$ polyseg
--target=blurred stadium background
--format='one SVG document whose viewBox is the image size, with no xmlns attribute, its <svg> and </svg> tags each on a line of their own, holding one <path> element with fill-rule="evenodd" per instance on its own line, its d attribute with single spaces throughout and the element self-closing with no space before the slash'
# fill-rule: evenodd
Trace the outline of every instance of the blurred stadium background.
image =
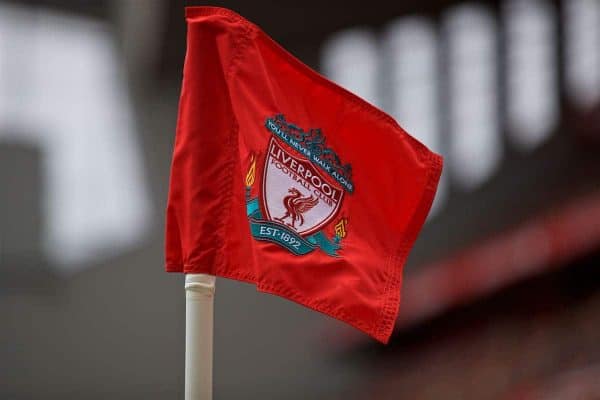
<svg viewBox="0 0 600 400">
<path fill-rule="evenodd" d="M 600 399 L 600 124 L 600 0 L 404 1 L 232 1 L 213 2 L 235 10 L 256 23 L 307 64 L 392 114 L 407 131 L 446 157 L 446 166 L 434 208 L 406 267 L 400 318 L 390 346 L 383 347 L 343 324 L 276 297 L 257 293 L 250 285 L 224 280 L 218 281 L 215 315 L 215 399 Z M 0 399 L 170 399 L 183 397 L 184 294 L 182 277 L 163 273 L 163 216 L 185 45 L 183 6 L 197 4 L 163 0 L 0 0 Z"/>
</svg>

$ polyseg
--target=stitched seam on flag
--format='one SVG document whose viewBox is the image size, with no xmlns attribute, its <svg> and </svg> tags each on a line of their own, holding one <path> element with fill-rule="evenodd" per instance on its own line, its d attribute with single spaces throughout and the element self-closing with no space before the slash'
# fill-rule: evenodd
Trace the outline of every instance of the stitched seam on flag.
<svg viewBox="0 0 600 400">
<path fill-rule="evenodd" d="M 423 189 L 421 197 L 417 203 L 413 212 L 413 216 L 407 227 L 407 232 L 403 235 L 404 239 L 397 249 L 396 253 L 391 255 L 388 259 L 389 264 L 387 268 L 388 274 L 388 280 L 383 294 L 380 319 L 378 322 L 377 336 L 385 336 L 392 333 L 397 312 L 397 306 L 399 308 L 402 273 L 401 272 L 404 266 L 410 247 L 410 234 L 412 224 L 420 205 L 424 200 L 427 189 L 427 184 Z M 419 155 L 423 155 L 420 148 L 416 148 Z M 426 181 L 429 182 L 429 175 Z"/>
<path fill-rule="evenodd" d="M 267 44 L 278 51 L 291 64 L 298 69 L 309 78 L 328 87 L 356 105 L 369 111 L 376 117 L 383 120 L 391 125 L 395 129 L 405 132 L 391 116 L 353 93 L 338 85 L 322 75 L 301 61 L 268 35 L 258 26 L 232 10 L 218 7 L 201 6 L 199 7 L 188 7 L 186 10 L 186 15 L 192 16 L 211 15 L 219 15 L 229 19 L 234 22 L 241 23 L 244 27 L 257 33 L 264 39 Z"/>
<path fill-rule="evenodd" d="M 292 289 L 273 284 L 266 283 L 262 281 L 257 284 L 257 289 L 262 292 L 278 295 L 314 310 L 349 324 L 358 329 L 370 335 L 375 337 L 373 326 L 365 323 L 352 317 L 341 308 L 332 306 L 324 300 L 316 301 L 309 300 L 309 299 Z"/>
<path fill-rule="evenodd" d="M 440 178 L 443 162 L 441 157 L 436 154 L 429 151 L 423 145 L 414 139 L 415 149 L 427 166 L 427 176 L 425 185 L 420 198 L 413 212 L 402 242 L 398 245 L 397 250 L 390 258 L 389 273 L 389 280 L 383 295 L 383 304 L 381 308 L 382 314 L 377 325 L 376 337 L 385 342 L 389 339 L 396 321 L 400 303 L 400 294 L 402 279 L 402 271 L 410 250 L 425 220 L 433 201 L 436 190 L 437 184 Z"/>
<path fill-rule="evenodd" d="M 255 279 L 254 275 L 250 273 L 240 272 L 237 270 L 232 270 L 220 269 L 217 275 L 220 277 L 238 280 L 248 283 L 255 283 Z M 167 272 L 182 272 L 182 266 L 187 273 L 207 273 L 208 271 L 196 264 L 167 264 Z"/>
<path fill-rule="evenodd" d="M 250 273 L 241 272 L 233 269 L 231 270 L 223 268 L 218 271 L 218 276 L 226 278 L 233 279 L 249 283 L 255 284 L 256 282 L 254 275 Z"/>
<path fill-rule="evenodd" d="M 231 117 L 229 133 L 223 147 L 226 149 L 227 160 L 224 164 L 224 176 L 219 185 L 218 193 L 225 196 L 223 204 L 218 213 L 215 217 L 220 223 L 214 235 L 215 241 L 214 246 L 216 250 L 216 264 L 210 272 L 214 274 L 223 269 L 223 265 L 227 263 L 227 257 L 225 257 L 225 245 L 226 241 L 222 239 L 227 235 L 226 229 L 230 226 L 229 220 L 233 194 L 233 169 L 235 158 L 235 152 L 237 152 L 237 146 L 233 147 L 238 131 L 238 125 L 236 119 Z M 243 39 L 244 35 L 240 35 L 235 32 L 232 46 L 234 52 L 224 77 L 228 90 L 227 97 L 229 101 L 229 105 L 233 115 L 233 105 L 231 99 L 229 88 L 229 80 L 231 76 L 240 52 L 239 42 Z M 193 265 L 184 265 L 184 271 L 187 273 L 193 272 Z M 186 9 L 186 15 L 188 14 Z"/>
<path fill-rule="evenodd" d="M 375 329 L 375 336 L 386 344 L 392 332 L 397 312 L 397 308 L 399 307 L 401 284 L 402 283 L 403 257 L 394 257 L 393 255 L 388 258 L 387 262 L 388 280 L 383 292 L 379 315 Z M 407 248 L 405 246 L 399 251 L 404 254 L 408 253 Z"/>
<path fill-rule="evenodd" d="M 220 232 L 224 235 L 227 228 L 233 227 L 230 221 L 232 214 L 231 210 L 233 200 L 234 168 L 238 150 L 238 144 L 239 124 L 233 116 L 231 123 L 232 127 L 226 147 L 229 151 L 229 158 L 226 164 L 227 171 L 226 180 L 223 184 L 226 195 L 226 202 L 222 208 L 219 220 L 222 221 L 220 228 Z M 250 31 L 249 27 L 242 24 L 243 32 L 241 33 L 235 32 L 233 46 L 234 52 L 227 70 L 225 78 L 229 93 L 231 93 L 229 83 L 235 73 L 237 65 L 243 56 L 243 50 L 249 43 Z M 228 263 L 229 257 L 225 254 L 226 250 L 224 244 L 226 240 L 221 240 L 219 260 L 215 270 L 218 274 L 240 277 L 247 281 L 248 279 L 247 274 L 239 274 L 228 271 Z M 232 110 L 232 114 L 235 114 L 233 105 L 230 94 L 229 97 L 230 105 Z M 255 281 L 253 276 L 251 282 Z"/>
<path fill-rule="evenodd" d="M 440 177 L 442 166 L 442 161 L 440 157 L 428 151 L 419 143 L 415 140 L 418 145 L 416 149 L 419 154 L 424 160 L 428 167 L 428 172 L 427 181 L 420 199 L 416 207 L 406 232 L 404 241 L 399 246 L 395 256 L 392 256 L 391 261 L 392 274 L 389 291 L 393 289 L 392 293 L 388 292 L 384 300 L 382 320 L 379 324 L 378 335 L 388 337 L 392 332 L 398 312 L 400 300 L 400 294 L 402 277 L 401 273 L 411 248 L 424 222 L 433 201 L 436 187 Z"/>
<path fill-rule="evenodd" d="M 396 252 L 389 257 L 386 269 L 387 281 L 384 289 L 382 293 L 380 311 L 378 318 L 376 336 L 386 338 L 392 333 L 399 306 L 402 277 L 402 270 L 413 241 L 413 235 L 416 240 L 416 233 L 422 224 L 416 223 L 420 218 L 422 205 L 427 203 L 427 193 L 430 188 L 432 164 L 427 153 L 423 153 L 423 149 L 418 146 L 415 149 L 421 158 L 424 158 L 428 167 L 426 183 L 420 198 L 411 214 L 413 215 L 407 226 L 406 232 L 401 236 L 405 238 L 399 245 Z M 417 229 L 414 228 L 415 222 L 418 227 Z"/>
<path fill-rule="evenodd" d="M 219 15 L 227 18 L 233 22 L 240 22 L 244 23 L 250 21 L 247 21 L 240 15 L 231 10 L 224 8 L 212 6 L 192 6 L 186 7 L 186 11 L 185 13 L 187 18 L 192 18 L 198 16 L 202 16 Z"/>
<path fill-rule="evenodd" d="M 254 275 L 247 273 L 241 273 L 235 270 L 219 269 L 218 274 L 221 277 L 238 280 L 249 283 L 254 283 L 259 291 L 284 297 L 297 303 L 349 324 L 383 342 L 385 338 L 377 337 L 372 325 L 363 323 L 363 322 L 354 318 L 342 309 L 338 307 L 335 307 L 322 300 L 318 302 L 312 301 L 292 289 L 286 288 L 279 285 L 271 284 L 264 281 L 256 282 Z M 203 272 L 201 267 L 199 268 L 193 264 L 184 264 L 185 271 L 189 273 L 199 272 Z M 176 268 L 181 266 L 176 265 Z"/>
<path fill-rule="evenodd" d="M 175 219 L 177 238 L 178 253 L 176 258 L 177 262 L 172 262 L 167 251 L 167 243 L 165 243 L 165 254 L 167 259 L 166 268 L 167 272 L 183 272 L 183 258 L 185 254 L 184 248 L 182 242 L 182 235 L 179 215 L 179 211 L 177 207 L 173 207 L 170 217 Z M 180 126 L 181 126 L 182 113 L 178 110 L 176 123 L 175 136 L 173 146 L 173 153 L 171 157 L 169 179 L 169 194 L 167 199 L 166 216 L 169 219 L 169 211 L 171 203 L 171 193 L 174 187 L 173 175 L 175 160 L 175 149 L 177 149 L 178 141 L 181 140 L 180 135 L 177 134 Z M 178 104 L 182 104 L 183 100 L 183 90 L 180 91 Z M 181 88 L 183 89 L 185 79 L 182 75 L 181 82 Z M 184 69 L 186 62 L 184 58 Z M 166 224 L 165 229 L 167 229 L 168 224 Z M 187 56 L 187 48 L 186 50 L 186 58 Z"/>
<path fill-rule="evenodd" d="M 249 39 L 253 28 L 249 22 L 242 17 L 229 10 L 217 7 L 188 7 L 186 10 L 186 17 L 191 18 L 195 16 L 208 15 L 219 15 L 231 22 L 242 22 L 243 34 L 235 34 L 232 46 L 235 52 L 232 57 L 226 73 L 226 81 L 229 90 L 229 81 L 235 73 L 235 68 L 243 55 L 242 49 L 250 43 Z M 230 149 L 234 148 L 235 151 L 230 152 L 230 157 L 226 163 L 227 171 L 220 187 L 219 191 L 228 197 L 217 218 L 221 221 L 219 232 L 215 235 L 217 238 L 222 237 L 226 229 L 232 225 L 229 222 L 232 213 L 230 212 L 233 200 L 233 180 L 234 176 L 233 167 L 235 163 L 235 155 L 237 151 L 237 141 L 239 130 L 239 126 L 236 119 L 232 119 L 232 128 L 227 143 L 226 148 Z M 236 279 L 252 283 L 256 283 L 256 279 L 254 275 L 250 273 L 241 273 L 237 272 L 227 264 L 229 259 L 225 253 L 226 250 L 223 244 L 226 242 L 222 240 L 215 245 L 218 249 L 217 263 L 214 272 L 218 275 L 228 278 Z M 188 273 L 193 272 L 198 269 L 194 264 L 184 264 L 184 271 Z M 233 112 L 233 105 L 230 99 L 230 105 Z"/>
</svg>

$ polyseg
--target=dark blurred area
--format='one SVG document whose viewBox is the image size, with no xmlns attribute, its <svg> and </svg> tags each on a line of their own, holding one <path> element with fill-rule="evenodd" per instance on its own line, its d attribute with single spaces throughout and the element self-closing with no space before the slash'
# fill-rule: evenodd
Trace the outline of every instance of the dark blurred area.
<svg viewBox="0 0 600 400">
<path fill-rule="evenodd" d="M 344 324 L 277 297 L 258 293 L 251 285 L 219 279 L 215 305 L 215 399 L 600 399 L 600 134 L 600 0 L 518 0 L 484 1 L 427 0 L 394 2 L 332 1 L 215 1 L 249 18 L 304 62 L 393 115 L 408 132 L 445 157 L 445 168 L 434 206 L 405 270 L 400 317 L 390 345 L 382 346 Z M 183 277 L 163 272 L 163 218 L 185 47 L 184 6 L 197 3 L 160 0 L 20 0 L 0 0 L 0 399 L 170 399 L 183 397 L 184 335 Z"/>
</svg>

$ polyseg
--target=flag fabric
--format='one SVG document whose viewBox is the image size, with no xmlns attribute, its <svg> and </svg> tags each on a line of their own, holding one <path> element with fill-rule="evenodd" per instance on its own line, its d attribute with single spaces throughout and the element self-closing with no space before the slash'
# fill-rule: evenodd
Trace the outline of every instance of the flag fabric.
<svg viewBox="0 0 600 400">
<path fill-rule="evenodd" d="M 166 268 L 168 272 L 203 273 L 254 283 L 259 291 L 278 295 L 346 322 L 385 343 L 391 334 L 399 309 L 403 265 L 430 208 L 442 168 L 442 159 L 409 135 L 387 114 L 321 76 L 292 56 L 256 26 L 230 10 L 213 7 L 191 7 L 186 9 L 187 46 L 171 173 L 166 226 Z"/>
</svg>

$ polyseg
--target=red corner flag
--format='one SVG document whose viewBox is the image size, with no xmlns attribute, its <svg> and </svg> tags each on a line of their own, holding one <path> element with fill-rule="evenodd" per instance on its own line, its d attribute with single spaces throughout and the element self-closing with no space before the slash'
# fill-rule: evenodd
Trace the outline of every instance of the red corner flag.
<svg viewBox="0 0 600 400">
<path fill-rule="evenodd" d="M 430 208 L 442 167 L 442 159 L 406 133 L 392 118 L 361 99 L 327 80 L 293 57 L 256 26 L 229 10 L 210 7 L 187 7 L 188 39 L 167 210 L 166 247 L 166 268 L 168 272 L 205 273 L 254 283 L 260 291 L 276 294 L 346 322 L 383 342 L 388 342 L 398 312 L 403 265 Z"/>
</svg>

